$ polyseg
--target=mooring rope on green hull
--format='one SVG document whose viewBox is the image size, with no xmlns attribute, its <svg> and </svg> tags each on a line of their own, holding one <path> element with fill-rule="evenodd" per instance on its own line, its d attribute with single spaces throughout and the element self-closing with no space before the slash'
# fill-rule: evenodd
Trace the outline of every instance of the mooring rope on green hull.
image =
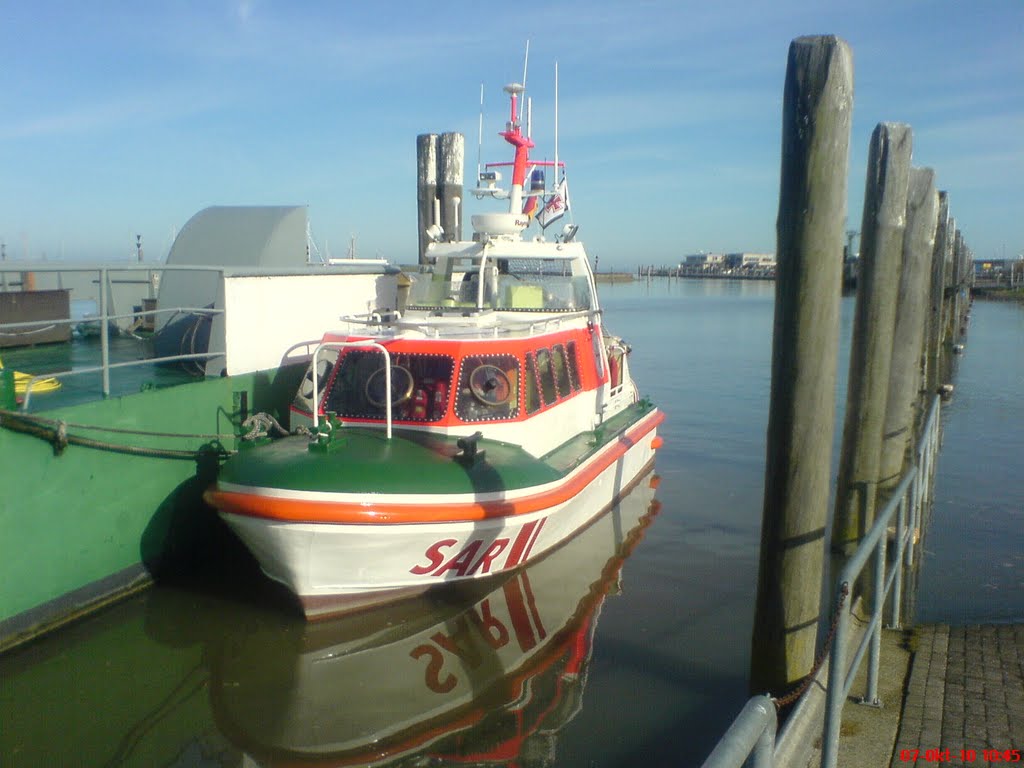
<svg viewBox="0 0 1024 768">
<path fill-rule="evenodd" d="M 306 427 L 300 427 L 291 432 L 282 427 L 274 417 L 266 413 L 255 413 L 242 423 L 243 434 L 172 433 L 73 423 L 0 408 L 0 427 L 24 434 L 35 436 L 52 444 L 56 455 L 60 455 L 67 445 L 75 445 L 131 455 L 182 460 L 196 460 L 214 457 L 225 459 L 238 452 L 224 447 L 221 441 L 234 440 L 250 441 L 265 437 L 271 433 L 281 436 L 310 433 Z M 73 429 L 160 438 L 207 440 L 211 442 L 195 450 L 142 447 L 104 441 L 67 433 L 69 428 Z"/>
<path fill-rule="evenodd" d="M 100 431 L 112 433 L 144 436 L 151 437 L 163 437 L 187 439 L 226 440 L 234 439 L 237 435 L 231 434 L 175 433 L 119 428 L 97 425 L 89 425 L 50 419 L 37 416 L 29 416 L 21 412 L 0 410 L 0 416 L 12 415 L 33 420 L 41 424 L 53 426 L 63 423 L 65 427 L 90 431 Z"/>
<path fill-rule="evenodd" d="M 75 424 L 0 408 L 0 426 L 9 430 L 37 437 L 52 444 L 55 455 L 60 455 L 68 445 L 74 445 L 130 455 L 179 460 L 198 460 L 212 457 L 225 458 L 237 452 L 226 448 L 220 443 L 221 438 L 235 439 L 235 435 L 213 435 L 153 432 L 87 425 Z M 192 439 L 204 439 L 212 441 L 198 449 L 190 450 L 136 446 L 104 441 L 68 433 L 68 427 L 72 428 L 153 437 Z"/>
</svg>

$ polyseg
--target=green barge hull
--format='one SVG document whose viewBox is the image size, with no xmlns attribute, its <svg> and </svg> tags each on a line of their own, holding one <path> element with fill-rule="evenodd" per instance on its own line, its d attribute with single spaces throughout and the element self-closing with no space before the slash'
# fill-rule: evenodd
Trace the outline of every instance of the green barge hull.
<svg viewBox="0 0 1024 768">
<path fill-rule="evenodd" d="M 308 261 L 308 219 L 303 206 L 215 206 L 199 212 L 182 227 L 164 263 L 4 262 L 0 267 L 0 293 L 18 313 L 0 313 L 0 336 L 4 341 L 0 390 L 0 652 L 165 576 L 184 574 L 242 548 L 202 499 L 247 417 L 265 411 L 287 426 L 288 409 L 317 341 L 343 314 L 385 312 L 399 305 L 398 269 L 378 260 Z M 59 297 L 59 307 L 32 292 L 32 284 Z M 51 327 L 63 331 L 59 339 L 48 336 Z"/>
<path fill-rule="evenodd" d="M 246 410 L 274 412 L 296 387 L 302 368 L 293 366 L 275 371 L 204 380 L 35 413 L 29 434 L 10 410 L 2 417 L 7 428 L 0 429 L 0 483 L 5 490 L 0 513 L 0 647 L 0 652 L 148 584 L 153 579 L 202 558 L 219 535 L 216 515 L 202 503 L 201 494 L 217 474 L 219 448 L 234 449 L 233 441 L 214 438 L 236 434 Z M 73 440 L 65 445 L 57 428 L 39 427 L 39 419 L 66 423 L 66 434 Z M 110 448 L 77 445 L 72 438 L 85 436 Z M 171 438 L 171 434 L 195 434 L 195 438 Z M 103 431 L 80 428 L 95 425 L 105 427 Z M 173 458 L 178 452 L 199 458 Z"/>
</svg>

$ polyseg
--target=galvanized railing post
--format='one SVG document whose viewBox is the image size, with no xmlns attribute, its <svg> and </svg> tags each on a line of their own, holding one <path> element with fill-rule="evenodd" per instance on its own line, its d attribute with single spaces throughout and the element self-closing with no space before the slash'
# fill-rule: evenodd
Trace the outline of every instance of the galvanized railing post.
<svg viewBox="0 0 1024 768">
<path fill-rule="evenodd" d="M 908 529 L 906 523 L 906 511 L 908 504 L 908 495 L 913 496 L 916 485 L 916 476 L 906 494 L 901 497 L 897 512 L 897 524 L 896 551 L 894 557 L 895 571 L 890 622 L 890 628 L 899 628 L 901 623 L 902 582 L 905 544 L 908 536 Z"/>
<path fill-rule="evenodd" d="M 110 396 L 110 378 L 109 365 L 110 361 L 108 316 L 108 273 L 106 268 L 101 268 L 99 273 L 100 289 L 100 306 L 99 310 L 100 318 L 101 362 L 102 393 L 105 398 Z"/>
<path fill-rule="evenodd" d="M 847 640 L 849 617 L 849 608 L 843 604 L 838 615 L 829 668 L 822 751 L 821 766 L 835 766 L 838 758 L 838 747 L 842 708 L 845 697 L 845 653 Z M 844 586 L 848 589 L 852 586 L 846 581 L 839 583 L 840 591 Z"/>
<path fill-rule="evenodd" d="M 910 490 L 911 496 L 909 508 L 909 518 L 908 525 L 910 533 L 910 546 L 905 548 L 904 555 L 905 566 L 908 570 L 913 567 L 915 544 L 914 536 L 919 534 L 919 516 L 918 512 L 921 500 L 921 491 L 922 473 L 920 469 L 922 465 L 921 458 L 918 454 L 918 464 L 919 470 L 916 474 Z"/>
<path fill-rule="evenodd" d="M 880 662 L 882 621 L 881 616 L 883 612 L 886 593 L 886 583 L 887 535 L 882 535 L 879 540 L 876 548 L 875 563 L 873 603 L 871 607 L 871 616 L 874 621 L 874 628 L 872 634 L 867 681 L 867 690 L 863 702 L 872 706 L 880 706 L 878 695 L 878 677 Z"/>
</svg>

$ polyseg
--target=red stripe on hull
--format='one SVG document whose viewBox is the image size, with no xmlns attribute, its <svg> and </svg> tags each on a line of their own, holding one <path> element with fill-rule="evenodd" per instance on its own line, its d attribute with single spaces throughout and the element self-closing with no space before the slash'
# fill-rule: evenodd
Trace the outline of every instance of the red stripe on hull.
<svg viewBox="0 0 1024 768">
<path fill-rule="evenodd" d="M 205 502 L 226 513 L 295 523 L 396 524 L 474 521 L 528 514 L 552 508 L 572 498 L 661 424 L 666 416 L 660 411 L 654 411 L 618 438 L 613 445 L 567 478 L 566 482 L 549 490 L 509 500 L 430 503 L 428 493 L 407 502 L 357 502 L 282 498 L 260 494 L 209 489 L 204 494 Z"/>
</svg>

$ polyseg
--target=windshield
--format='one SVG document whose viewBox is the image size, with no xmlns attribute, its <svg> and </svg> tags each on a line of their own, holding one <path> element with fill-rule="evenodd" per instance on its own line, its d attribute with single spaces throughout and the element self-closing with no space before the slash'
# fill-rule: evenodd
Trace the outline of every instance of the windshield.
<svg viewBox="0 0 1024 768">
<path fill-rule="evenodd" d="M 413 281 L 406 308 L 441 310 L 447 309 L 470 310 L 492 309 L 506 311 L 537 312 L 579 311 L 592 309 L 590 286 L 586 274 L 573 274 L 573 262 L 565 259 L 501 258 L 483 260 L 483 267 L 481 276 L 481 259 L 460 256 L 440 259 L 432 271 L 410 275 Z"/>
</svg>

